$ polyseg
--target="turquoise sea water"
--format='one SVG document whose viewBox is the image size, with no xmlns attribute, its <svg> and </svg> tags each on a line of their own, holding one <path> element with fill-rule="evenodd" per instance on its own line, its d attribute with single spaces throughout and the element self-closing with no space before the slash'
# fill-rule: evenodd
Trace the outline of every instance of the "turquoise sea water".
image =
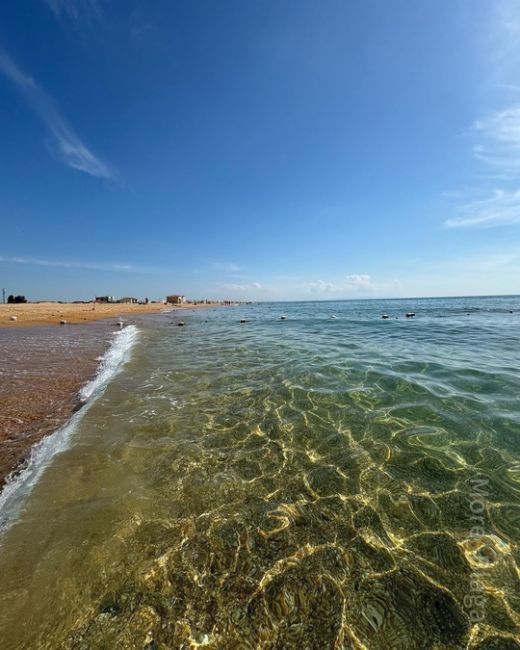
<svg viewBox="0 0 520 650">
<path fill-rule="evenodd" d="M 0 636 L 2 648 L 501 648 L 519 648 L 520 594 L 520 297 L 268 304 L 167 313 L 137 321 L 118 334 L 99 380 L 86 389 L 87 405 L 39 450 L 25 475 L 11 483 L 0 504 L 4 528 L 0 542 Z"/>
</svg>

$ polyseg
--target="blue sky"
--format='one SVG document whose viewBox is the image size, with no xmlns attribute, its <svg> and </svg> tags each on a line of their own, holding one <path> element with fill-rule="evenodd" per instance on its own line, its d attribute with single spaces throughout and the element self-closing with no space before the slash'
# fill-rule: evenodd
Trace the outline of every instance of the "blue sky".
<svg viewBox="0 0 520 650">
<path fill-rule="evenodd" d="M 514 1 L 409 0 L 243 1 L 30 0 L 0 4 L 0 285 L 30 298 L 81 299 L 103 294 L 157 297 L 177 291 L 195 297 L 266 299 L 324 299 L 359 297 L 520 293 L 520 5 Z"/>
</svg>

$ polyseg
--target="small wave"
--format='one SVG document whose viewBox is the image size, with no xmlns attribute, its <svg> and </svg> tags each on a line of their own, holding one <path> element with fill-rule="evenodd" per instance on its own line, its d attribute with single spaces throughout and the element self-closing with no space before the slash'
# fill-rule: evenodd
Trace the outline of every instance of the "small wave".
<svg viewBox="0 0 520 650">
<path fill-rule="evenodd" d="M 23 502 L 55 455 L 67 449 L 69 445 L 71 435 L 76 428 L 78 423 L 90 406 L 102 392 L 112 378 L 117 374 L 129 357 L 130 352 L 137 338 L 138 330 L 135 325 L 130 325 L 124 329 L 114 334 L 113 342 L 108 349 L 100 359 L 98 370 L 94 378 L 83 387 L 80 392 L 80 400 L 87 405 L 76 413 L 72 417 L 65 425 L 43 439 L 33 447 L 29 456 L 21 470 L 16 470 L 7 477 L 4 488 L 0 494 L 0 533 L 12 522 L 19 511 Z"/>
</svg>

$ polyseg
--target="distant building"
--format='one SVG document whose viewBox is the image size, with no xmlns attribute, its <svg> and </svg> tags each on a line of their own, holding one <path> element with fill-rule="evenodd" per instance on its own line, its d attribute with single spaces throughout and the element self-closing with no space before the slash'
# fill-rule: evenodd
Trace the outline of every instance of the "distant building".
<svg viewBox="0 0 520 650">
<path fill-rule="evenodd" d="M 123 297 L 118 300 L 118 303 L 132 304 L 136 304 L 138 303 L 138 299 L 133 297 Z"/>
<path fill-rule="evenodd" d="M 170 296 L 166 296 L 166 302 L 169 304 L 183 304 L 187 301 L 184 295 L 168 295 Z"/>
<path fill-rule="evenodd" d="M 115 302 L 114 297 L 112 296 L 96 296 L 95 298 L 95 302 L 98 303 L 111 303 Z"/>
</svg>

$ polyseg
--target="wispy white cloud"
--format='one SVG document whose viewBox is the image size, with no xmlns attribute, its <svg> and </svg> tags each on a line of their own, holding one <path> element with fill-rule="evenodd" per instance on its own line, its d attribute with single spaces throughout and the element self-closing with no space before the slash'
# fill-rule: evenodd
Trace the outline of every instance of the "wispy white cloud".
<svg viewBox="0 0 520 650">
<path fill-rule="evenodd" d="M 472 196 L 465 200 L 462 192 L 458 205 L 455 206 L 456 215 L 445 220 L 444 226 L 450 228 L 487 228 L 520 223 L 520 106 L 513 106 L 496 112 L 476 121 L 473 126 L 473 133 L 478 134 L 479 140 L 473 147 L 473 154 L 481 164 L 482 187 L 477 190 L 471 190 Z"/>
<path fill-rule="evenodd" d="M 345 281 L 346 286 L 353 290 L 372 290 L 374 286 L 370 275 L 366 274 L 352 274 L 346 276 Z"/>
<path fill-rule="evenodd" d="M 232 274 L 240 272 L 243 270 L 240 266 L 232 262 L 225 262 L 211 261 L 211 265 L 216 269 L 223 272 Z"/>
<path fill-rule="evenodd" d="M 358 292 L 371 292 L 375 290 L 375 286 L 370 275 L 366 274 L 350 274 L 339 280 L 334 282 L 321 280 L 305 283 L 305 287 L 312 293 L 319 293 L 350 294 Z"/>
<path fill-rule="evenodd" d="M 128 272 L 135 273 L 145 271 L 143 269 L 126 264 L 109 263 L 99 262 L 67 261 L 39 259 L 19 257 L 0 256 L 0 263 L 9 263 L 52 267 L 84 269 L 90 270 L 101 271 Z"/>
<path fill-rule="evenodd" d="M 330 293 L 339 290 L 339 286 L 332 282 L 328 282 L 320 279 L 320 280 L 308 282 L 304 284 L 304 287 L 313 293 Z"/>
<path fill-rule="evenodd" d="M 56 16 L 58 18 L 66 17 L 70 19 L 77 20 L 82 17 L 86 17 L 89 19 L 94 16 L 98 18 L 101 14 L 100 3 L 96 0 L 46 0 L 47 4 Z"/>
<path fill-rule="evenodd" d="M 457 208 L 459 215 L 445 221 L 445 226 L 449 228 L 478 227 L 487 228 L 502 225 L 520 223 L 520 190 L 507 191 L 498 188 L 490 195 L 483 199 L 478 200 L 462 205 Z"/>
<path fill-rule="evenodd" d="M 248 284 L 228 283 L 224 283 L 220 285 L 223 289 L 232 292 L 240 293 L 242 294 L 250 292 L 254 292 L 263 288 L 260 282 L 253 282 Z"/>
<path fill-rule="evenodd" d="M 520 107 L 514 107 L 499 111 L 485 119 L 477 120 L 474 125 L 474 128 L 489 135 L 496 141 L 510 145 L 516 148 L 520 148 Z"/>
<path fill-rule="evenodd" d="M 496 0 L 490 4 L 491 8 L 490 25 L 492 32 L 490 47 L 491 62 L 493 67 L 493 75 L 500 80 L 511 81 L 511 77 L 516 75 L 517 66 L 520 59 L 520 6 L 517 0 Z"/>
<path fill-rule="evenodd" d="M 520 63 L 520 4 L 515 0 L 497 0 L 490 4 L 485 41 L 489 67 L 487 89 L 494 96 L 499 89 L 507 93 L 501 98 L 502 108 L 490 112 L 473 123 L 470 132 L 473 141 L 472 154 L 479 164 L 478 173 L 478 186 L 461 195 L 455 205 L 455 215 L 444 220 L 444 226 L 450 228 L 488 228 L 515 224 L 520 222 L 520 106 L 516 94 L 519 90 L 517 83 L 517 70 Z"/>
<path fill-rule="evenodd" d="M 398 295 L 402 290 L 402 285 L 401 281 L 392 278 L 384 279 L 373 279 L 371 275 L 363 273 L 357 273 L 344 276 L 337 279 L 327 280 L 308 281 L 299 285 L 299 293 L 315 295 L 320 294 L 330 298 L 360 298 L 377 297 L 389 295 Z"/>
<path fill-rule="evenodd" d="M 24 97 L 27 102 L 53 137 L 52 149 L 61 160 L 70 167 L 96 177 L 109 179 L 113 179 L 115 175 L 109 166 L 98 158 L 85 146 L 77 135 L 60 114 L 51 97 L 35 83 L 33 79 L 20 70 L 16 64 L 0 48 L 0 71 L 14 84 Z"/>
<path fill-rule="evenodd" d="M 473 124 L 474 132 L 480 136 L 480 140 L 473 148 L 474 155 L 478 160 L 493 168 L 486 171 L 493 176 L 493 170 L 504 180 L 517 178 L 520 171 L 520 106 L 513 106 L 506 109 L 495 112 L 483 119 L 478 120 Z"/>
</svg>

